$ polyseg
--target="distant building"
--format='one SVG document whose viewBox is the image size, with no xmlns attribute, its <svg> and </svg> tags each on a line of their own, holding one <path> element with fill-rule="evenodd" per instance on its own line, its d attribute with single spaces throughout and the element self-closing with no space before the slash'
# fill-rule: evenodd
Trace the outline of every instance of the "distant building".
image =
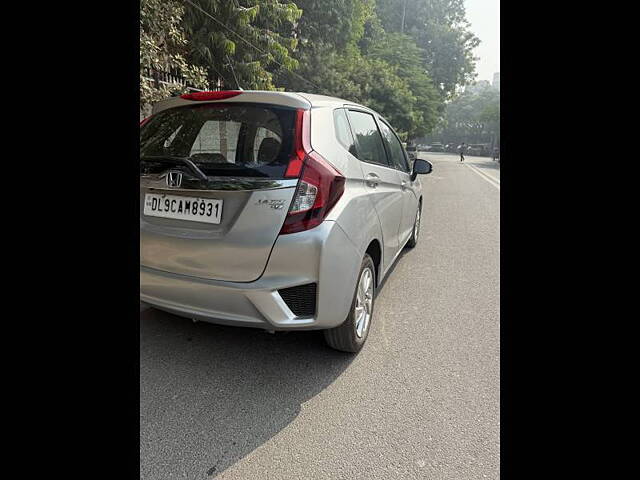
<svg viewBox="0 0 640 480">
<path fill-rule="evenodd" d="M 496 72 L 493 76 L 493 80 L 492 85 L 495 89 L 500 90 L 500 72 Z"/>
</svg>

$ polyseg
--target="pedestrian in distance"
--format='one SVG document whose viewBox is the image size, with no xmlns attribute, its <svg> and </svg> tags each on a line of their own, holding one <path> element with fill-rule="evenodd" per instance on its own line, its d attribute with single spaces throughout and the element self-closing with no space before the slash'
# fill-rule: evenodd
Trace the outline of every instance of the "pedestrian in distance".
<svg viewBox="0 0 640 480">
<path fill-rule="evenodd" d="M 499 159 L 499 152 L 498 148 L 494 148 L 493 153 L 493 161 L 497 161 L 495 160 Z"/>
<path fill-rule="evenodd" d="M 458 148 L 460 155 L 460 162 L 464 162 L 464 155 L 466 148 L 466 144 L 463 142 Z"/>
</svg>

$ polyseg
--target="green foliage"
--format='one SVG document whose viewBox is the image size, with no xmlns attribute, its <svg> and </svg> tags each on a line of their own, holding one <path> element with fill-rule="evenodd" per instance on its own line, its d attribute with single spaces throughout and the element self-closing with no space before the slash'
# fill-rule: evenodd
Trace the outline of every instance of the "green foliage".
<svg viewBox="0 0 640 480">
<path fill-rule="evenodd" d="M 278 81 L 289 90 L 324 94 L 343 98 L 369 106 L 383 114 L 394 126 L 403 138 L 430 131 L 436 123 L 438 106 L 441 102 L 432 82 L 421 65 L 421 53 L 411 39 L 405 36 L 386 35 L 376 15 L 374 1 L 327 0 L 320 2 L 309 0 L 297 0 L 297 4 L 302 8 L 303 14 L 298 27 L 300 42 L 295 54 L 300 66 L 297 72 L 302 78 L 285 73 L 279 74 Z M 397 48 L 406 49 L 398 55 Z"/>
<path fill-rule="evenodd" d="M 294 75 L 284 70 L 278 72 L 278 83 L 288 90 L 331 95 L 356 100 L 362 88 L 350 73 L 356 65 L 363 66 L 356 43 L 363 36 L 365 20 L 372 15 L 374 4 L 373 0 L 358 1 L 354 0 L 296 0 L 296 4 L 301 8 L 303 13 L 295 29 L 295 34 L 299 41 L 294 56 L 299 66 Z"/>
<path fill-rule="evenodd" d="M 293 35 L 294 24 L 300 19 L 302 12 L 293 2 L 282 3 L 276 0 L 248 0 L 240 1 L 218 0 L 191 0 L 198 6 L 227 27 L 227 29 L 197 8 L 188 3 L 185 4 L 184 27 L 189 37 L 189 59 L 195 63 L 204 66 L 210 79 L 222 78 L 225 88 L 236 88 L 238 84 L 244 89 L 274 90 L 273 73 L 281 63 L 288 70 L 294 70 L 299 64 L 290 54 L 296 47 L 298 41 Z M 235 32 L 256 48 L 249 45 L 231 31 Z"/>
<path fill-rule="evenodd" d="M 331 95 L 369 106 L 383 114 L 406 140 L 432 132 L 443 113 L 445 101 L 450 100 L 456 90 L 470 82 L 474 76 L 472 50 L 480 41 L 469 32 L 462 0 L 141 0 L 141 64 L 178 69 L 194 84 L 200 85 L 222 79 L 226 88 L 235 88 L 239 84 L 243 89 L 301 91 Z M 140 92 L 145 101 L 169 95 L 165 92 L 150 91 L 148 81 Z M 488 106 L 481 121 L 495 125 L 495 111 Z"/>
<path fill-rule="evenodd" d="M 390 65 L 379 59 L 362 57 L 357 51 L 351 51 L 349 56 L 339 56 L 335 64 L 336 70 L 341 73 L 327 79 L 325 85 L 339 96 L 367 106 L 379 112 L 389 120 L 401 136 L 405 139 L 416 123 L 418 118 L 414 108 L 416 104 L 416 98 L 412 93 L 407 82 L 398 76 Z"/>
<path fill-rule="evenodd" d="M 402 32 L 410 36 L 422 50 L 425 68 L 444 98 L 451 98 L 458 87 L 470 84 L 475 77 L 473 50 L 481 42 L 469 29 L 470 25 L 465 16 L 464 0 L 377 0 L 379 17 L 385 30 L 389 32 Z"/>
<path fill-rule="evenodd" d="M 442 105 L 439 95 L 431 79 L 426 72 L 422 62 L 423 52 L 409 36 L 401 34 L 395 33 L 384 35 L 382 41 L 371 45 L 369 57 L 384 61 L 400 79 L 404 79 L 412 98 L 407 98 L 405 104 L 409 111 L 411 122 L 402 128 L 413 138 L 424 135 L 433 129 L 437 122 Z"/>
<path fill-rule="evenodd" d="M 181 1 L 167 0 L 141 0 L 140 5 L 140 101 L 141 105 L 146 105 L 175 94 L 183 93 L 183 88 L 180 84 L 170 85 L 161 85 L 157 88 L 154 84 L 145 78 L 144 69 L 149 68 L 164 72 L 175 71 L 180 74 L 194 87 L 206 88 L 207 82 L 204 68 L 187 63 L 185 58 L 188 42 L 184 31 L 181 26 L 181 21 L 184 10 Z"/>
<path fill-rule="evenodd" d="M 365 23 L 373 14 L 375 7 L 375 0 L 295 0 L 296 5 L 302 9 L 303 13 L 296 29 L 296 34 L 300 37 L 303 47 L 317 47 L 321 49 L 328 46 L 338 50 L 342 50 L 355 43 L 363 36 Z"/>
</svg>

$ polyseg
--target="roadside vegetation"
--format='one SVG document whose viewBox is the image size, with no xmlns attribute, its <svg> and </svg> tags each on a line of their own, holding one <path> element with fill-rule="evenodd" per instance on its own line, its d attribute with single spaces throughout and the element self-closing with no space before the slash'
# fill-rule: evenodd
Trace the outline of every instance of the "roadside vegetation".
<svg viewBox="0 0 640 480">
<path fill-rule="evenodd" d="M 186 85 L 150 81 L 150 71 L 170 72 L 184 79 L 188 86 L 200 89 L 251 89 L 301 91 L 336 96 L 367 105 L 386 116 L 405 140 L 419 138 L 437 131 L 460 127 L 452 115 L 464 110 L 466 103 L 456 110 L 465 86 L 472 84 L 475 77 L 473 51 L 480 41 L 470 32 L 462 0 L 141 0 L 140 37 L 140 100 L 142 106 L 186 91 Z M 500 117 L 498 105 L 498 116 L 488 106 L 485 113 L 487 123 Z"/>
</svg>

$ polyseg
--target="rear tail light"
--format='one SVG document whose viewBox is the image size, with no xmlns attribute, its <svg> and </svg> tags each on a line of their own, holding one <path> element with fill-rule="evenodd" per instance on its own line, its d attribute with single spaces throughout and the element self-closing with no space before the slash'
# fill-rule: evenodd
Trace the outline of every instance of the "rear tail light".
<svg viewBox="0 0 640 480">
<path fill-rule="evenodd" d="M 150 116 L 145 118 L 141 121 L 140 122 L 140 127 L 141 127 L 147 123 L 152 117 L 152 115 Z"/>
<path fill-rule="evenodd" d="M 294 153 L 291 158 L 285 173 L 285 178 L 299 178 L 307 153 L 308 152 L 312 151 L 310 143 L 310 114 L 308 110 L 297 110 L 296 114 L 294 138 Z"/>
<path fill-rule="evenodd" d="M 295 145 L 294 152 L 288 166 L 285 177 L 290 178 L 300 178 L 288 213 L 280 233 L 285 234 L 295 233 L 313 228 L 320 224 L 335 205 L 344 192 L 345 178 L 319 154 L 311 149 L 310 142 L 310 132 L 309 111 L 298 110 L 296 120 Z"/>
<path fill-rule="evenodd" d="M 228 91 L 215 91 L 197 92 L 186 94 L 179 96 L 184 99 L 196 101 L 203 101 L 220 100 L 229 98 L 234 97 L 241 94 L 243 91 L 235 90 Z"/>
</svg>

